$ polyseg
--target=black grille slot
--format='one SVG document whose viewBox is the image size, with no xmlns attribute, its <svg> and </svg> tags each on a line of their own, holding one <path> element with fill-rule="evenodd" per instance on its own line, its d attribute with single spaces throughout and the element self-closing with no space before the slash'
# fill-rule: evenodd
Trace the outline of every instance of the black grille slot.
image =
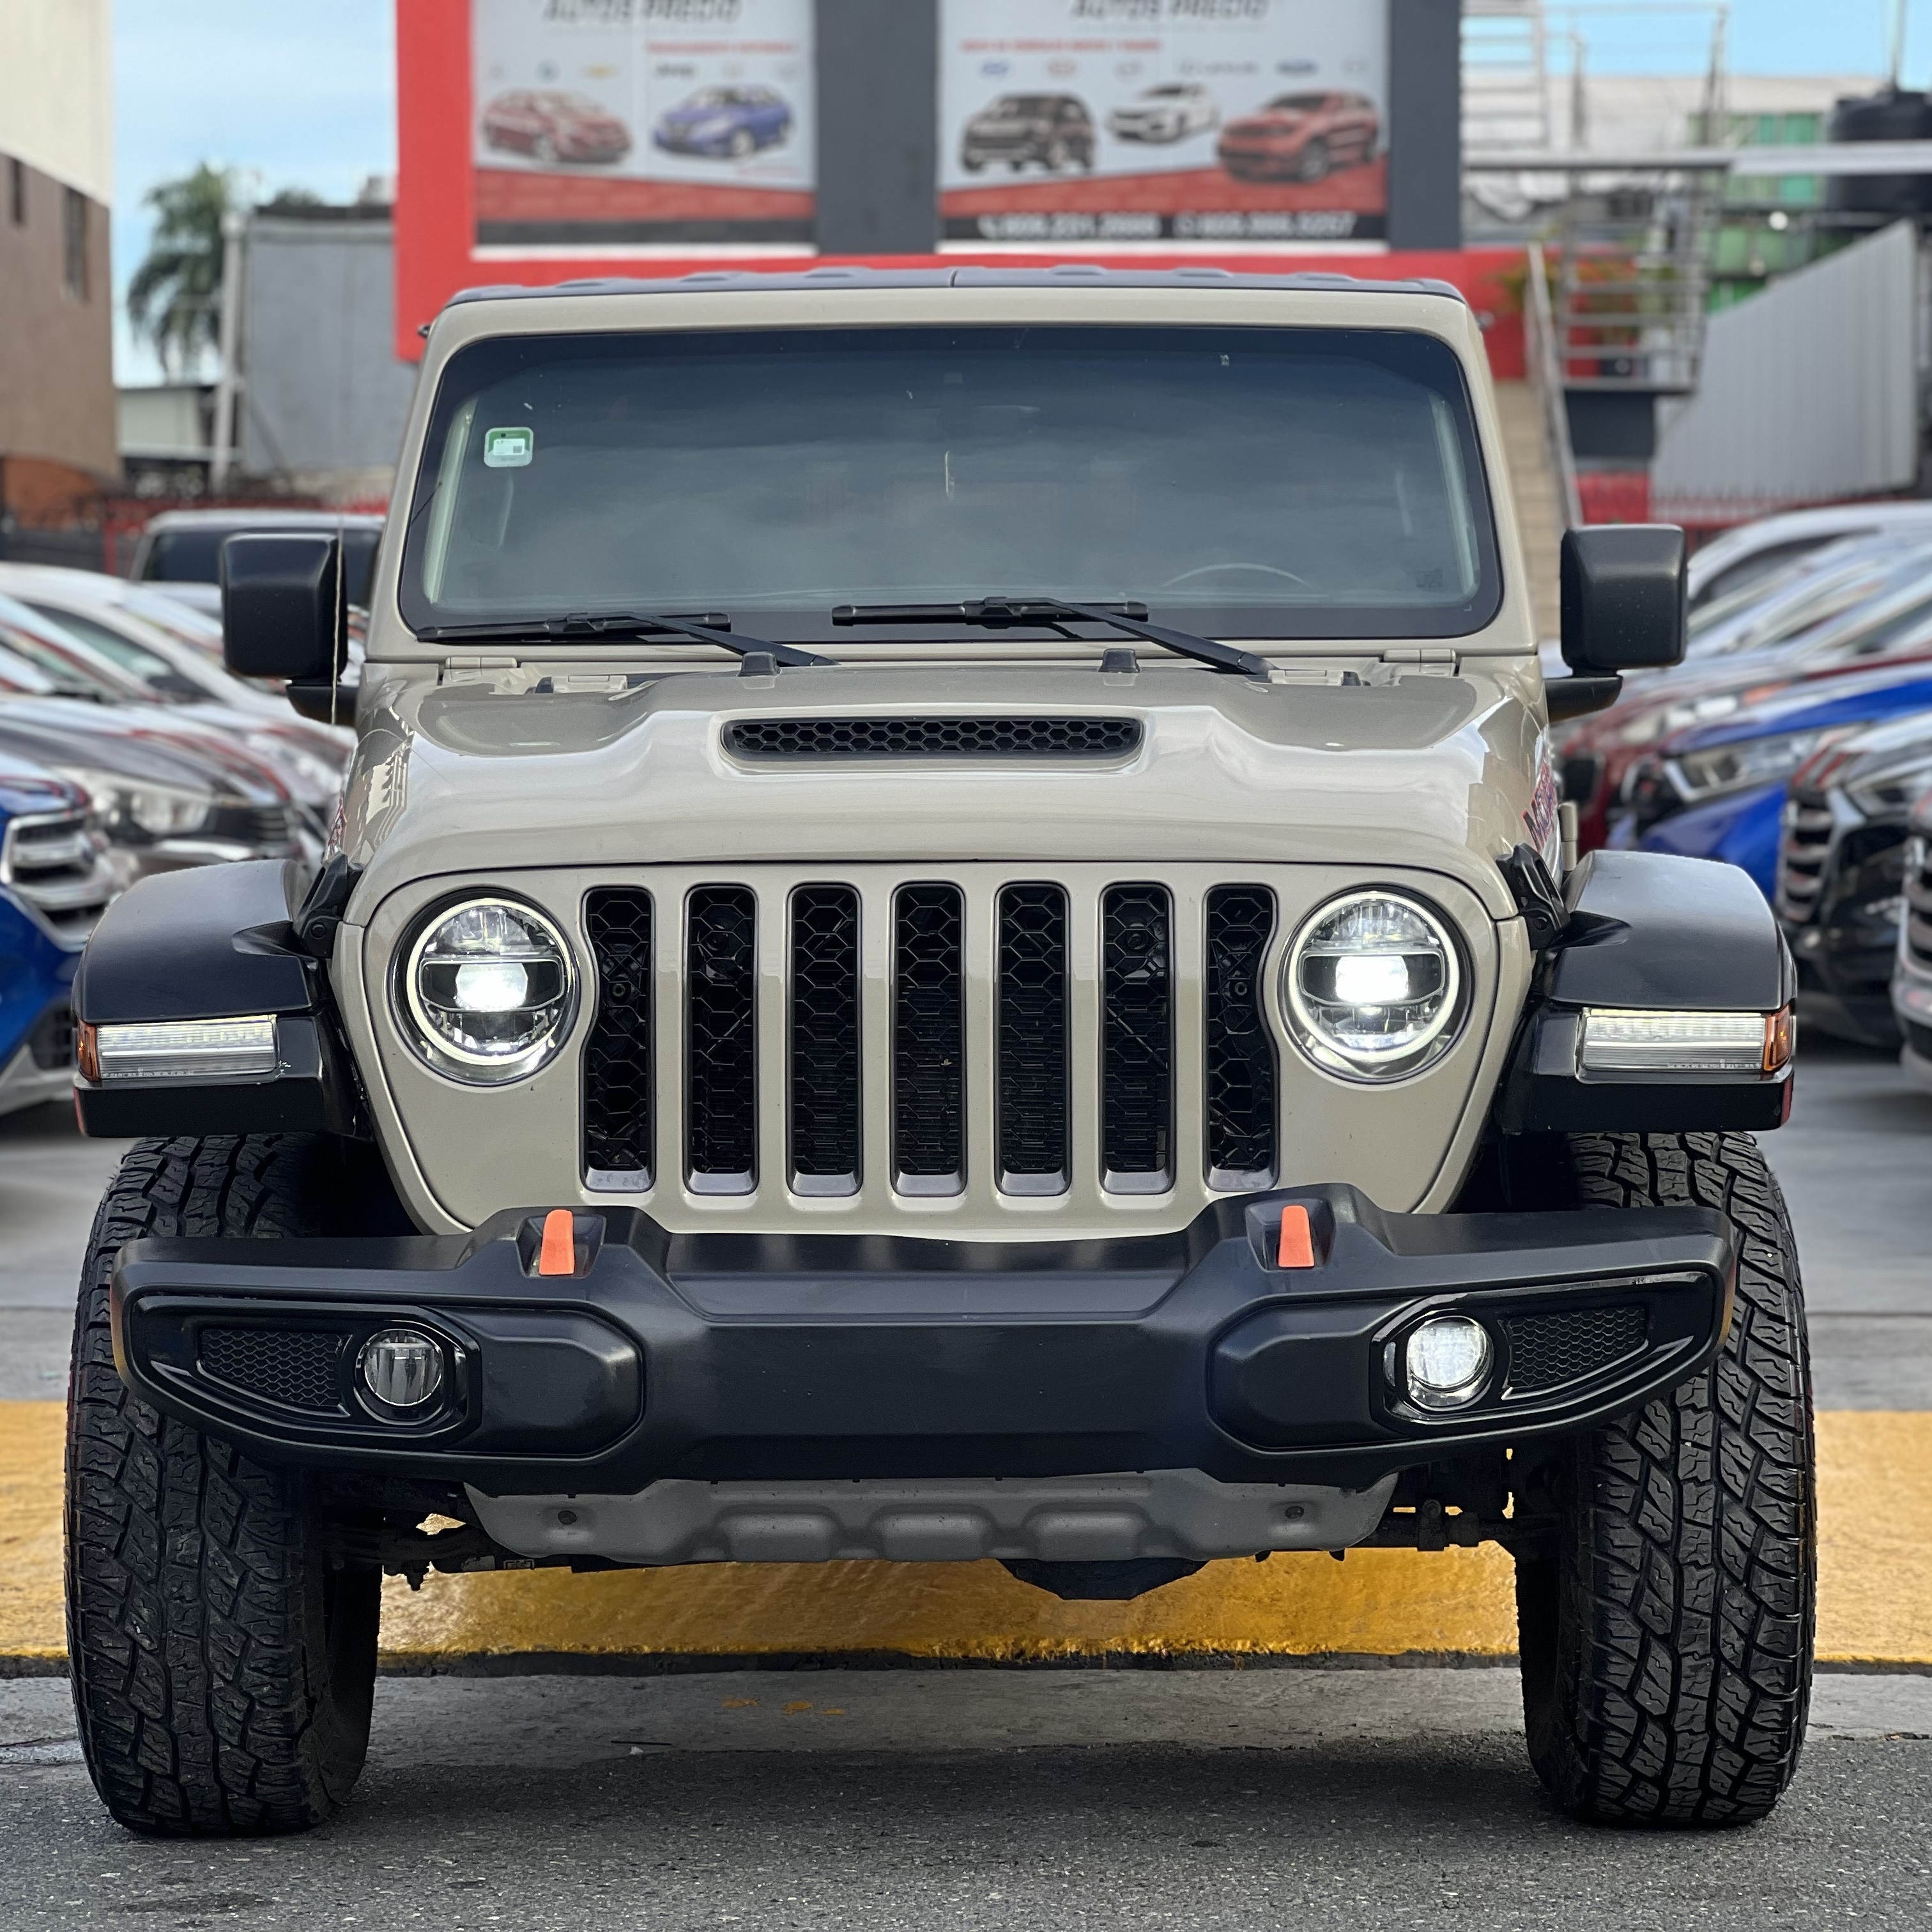
<svg viewBox="0 0 1932 1932">
<path fill-rule="evenodd" d="M 735 885 L 699 887 L 689 896 L 686 967 L 686 1106 L 687 1172 L 695 1192 L 749 1192 L 756 1184 L 756 900 L 751 889 Z"/>
<path fill-rule="evenodd" d="M 964 906 L 959 889 L 940 884 L 901 887 L 894 901 L 892 1043 L 894 1162 L 897 1186 L 905 1193 L 956 1193 L 964 1185 Z"/>
<path fill-rule="evenodd" d="M 586 1043 L 584 1064 L 584 1157 L 586 1170 L 593 1175 L 623 1176 L 628 1184 L 648 1186 L 653 1166 L 655 1081 L 652 991 L 652 902 L 648 893 L 631 888 L 593 890 L 586 901 L 586 928 L 597 970 L 598 1006 Z"/>
<path fill-rule="evenodd" d="M 1266 1186 L 1275 1179 L 1277 1064 L 1264 1009 L 1263 964 L 1276 920 L 1274 895 L 1262 886 L 1215 887 L 1207 898 L 1205 946 L 1205 1102 L 1206 1160 L 1210 1185 L 1228 1188 Z"/>
<path fill-rule="evenodd" d="M 735 720 L 726 725 L 723 739 L 728 753 L 746 760 L 966 758 L 1098 758 L 1125 756 L 1138 749 L 1143 734 L 1141 721 L 1132 718 L 1064 716 L 776 717 Z"/>
<path fill-rule="evenodd" d="M 1507 1318 L 1503 1324 L 1509 1343 L 1508 1391 L 1516 1395 L 1552 1389 L 1600 1372 L 1640 1351 L 1646 1336 L 1647 1311 L 1640 1305 L 1558 1311 Z"/>
<path fill-rule="evenodd" d="M 815 885 L 799 888 L 791 900 L 789 1107 L 793 1186 L 802 1194 L 847 1194 L 857 1189 L 860 1150 L 860 912 L 857 893 L 848 886 Z"/>
<path fill-rule="evenodd" d="M 310 1412 L 334 1412 L 342 1407 L 340 1389 L 341 1358 L 346 1336 L 338 1330 L 224 1327 L 204 1329 L 200 1336 L 199 1358 L 202 1371 L 230 1386 L 266 1402 Z"/>
<path fill-rule="evenodd" d="M 1174 1060 L 1171 902 L 1165 887 L 1137 884 L 1108 888 L 1102 898 L 1102 1157 L 1103 1184 L 1113 1192 L 1162 1192 L 1172 1183 Z"/>
<path fill-rule="evenodd" d="M 998 1132 L 1000 1186 L 1008 1192 L 1054 1194 L 1065 1191 L 1070 1171 L 1069 1120 L 1067 898 L 1058 885 L 1029 884 L 1008 886 L 1000 894 L 998 907 Z"/>
</svg>

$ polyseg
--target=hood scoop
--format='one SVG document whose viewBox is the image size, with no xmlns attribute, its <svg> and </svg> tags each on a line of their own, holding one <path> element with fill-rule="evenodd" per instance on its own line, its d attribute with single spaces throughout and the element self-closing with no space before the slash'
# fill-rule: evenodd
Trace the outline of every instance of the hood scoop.
<svg viewBox="0 0 1932 1932">
<path fill-rule="evenodd" d="M 772 716 L 731 720 L 724 726 L 723 748 L 733 758 L 746 762 L 941 758 L 1087 760 L 1121 758 L 1138 751 L 1143 740 L 1142 721 L 1132 717 L 1060 716 Z"/>
</svg>

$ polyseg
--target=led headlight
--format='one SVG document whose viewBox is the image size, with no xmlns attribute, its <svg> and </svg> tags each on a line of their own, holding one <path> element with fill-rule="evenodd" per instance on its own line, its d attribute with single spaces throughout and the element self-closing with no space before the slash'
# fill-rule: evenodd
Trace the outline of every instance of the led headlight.
<svg viewBox="0 0 1932 1932">
<path fill-rule="evenodd" d="M 404 958 L 396 990 L 406 1028 L 428 1064 L 453 1078 L 476 1084 L 500 1084 L 533 1073 L 554 1057 L 568 1031 L 576 1003 L 576 974 L 568 944 L 548 919 L 526 904 L 493 897 L 472 900 L 437 914 L 426 922 Z"/>
<path fill-rule="evenodd" d="M 1680 796 L 1688 804 L 1698 804 L 1747 788 L 1768 785 L 1787 778 L 1815 752 L 1864 728 L 1853 725 L 1786 733 L 1728 744 L 1686 754 L 1668 762 L 1668 769 Z"/>
<path fill-rule="evenodd" d="M 1462 1018 L 1462 970 L 1456 944 L 1442 920 L 1418 902 L 1390 892 L 1364 890 L 1332 902 L 1306 921 L 1290 950 L 1284 970 L 1283 1004 L 1289 1028 L 1308 1056 L 1328 1070 L 1362 1082 L 1390 1080 L 1416 1072 L 1438 1059 L 1454 1041 Z"/>
<path fill-rule="evenodd" d="M 98 824 L 116 843 L 137 843 L 194 833 L 206 824 L 217 802 L 210 794 L 180 787 L 131 779 L 122 775 L 82 766 L 62 766 L 61 773 L 88 793 Z"/>
</svg>

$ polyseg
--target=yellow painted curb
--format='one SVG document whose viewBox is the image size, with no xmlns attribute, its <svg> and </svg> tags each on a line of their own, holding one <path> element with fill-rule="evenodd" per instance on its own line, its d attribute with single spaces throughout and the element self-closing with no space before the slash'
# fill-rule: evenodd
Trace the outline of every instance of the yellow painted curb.
<svg viewBox="0 0 1932 1932">
<path fill-rule="evenodd" d="M 59 1660 L 65 1656 L 62 1550 L 64 1404 L 48 1402 L 0 1402 L 0 1659 Z"/>
<path fill-rule="evenodd" d="M 556 1570 L 429 1579 L 418 1594 L 394 1578 L 386 1586 L 382 1645 L 388 1662 L 406 1665 L 542 1653 L 590 1656 L 886 1652 L 919 1658 L 1022 1661 L 1108 1654 L 1507 1654 L 1514 1646 L 1510 1562 L 1502 1551 L 1487 1548 L 1426 1556 L 1402 1551 L 1357 1551 L 1341 1564 L 1321 1555 L 1215 1563 L 1186 1580 L 1127 1604 L 1064 1603 L 1016 1582 L 997 1564 L 710 1565 L 580 1576 Z M 1820 1658 L 1826 1661 L 1932 1666 L 1932 1413 L 1843 1412 L 1820 1415 Z M 63 1654 L 60 1588 L 61 1406 L 0 1403 L 0 1658 L 56 1658 Z"/>
</svg>

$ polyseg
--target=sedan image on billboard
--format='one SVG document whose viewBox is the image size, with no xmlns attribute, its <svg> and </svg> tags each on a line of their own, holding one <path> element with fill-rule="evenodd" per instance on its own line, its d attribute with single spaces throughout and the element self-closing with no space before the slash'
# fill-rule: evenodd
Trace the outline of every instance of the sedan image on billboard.
<svg viewBox="0 0 1932 1932">
<path fill-rule="evenodd" d="M 770 87 L 718 86 L 702 88 L 662 115 L 653 130 L 654 145 L 664 152 L 681 154 L 743 158 L 786 141 L 794 122 L 791 110 L 784 99 Z"/>
<path fill-rule="evenodd" d="M 1170 82 L 1146 88 L 1131 103 L 1116 108 L 1108 116 L 1107 131 L 1116 140 L 1157 144 L 1168 144 L 1213 130 L 1220 122 L 1220 109 L 1212 94 L 1201 84 Z"/>
<path fill-rule="evenodd" d="M 1193 240 L 1204 242 L 1378 240 L 1385 234 L 1388 130 L 1386 0 L 941 0 L 940 205 L 942 233 L 948 241 L 1018 244 Z"/>
<path fill-rule="evenodd" d="M 629 130 L 622 120 L 584 95 L 552 90 L 512 90 L 497 95 L 484 106 L 482 119 L 482 140 L 490 149 L 527 155 L 539 163 L 613 164 L 622 159 L 632 146 Z"/>
</svg>

